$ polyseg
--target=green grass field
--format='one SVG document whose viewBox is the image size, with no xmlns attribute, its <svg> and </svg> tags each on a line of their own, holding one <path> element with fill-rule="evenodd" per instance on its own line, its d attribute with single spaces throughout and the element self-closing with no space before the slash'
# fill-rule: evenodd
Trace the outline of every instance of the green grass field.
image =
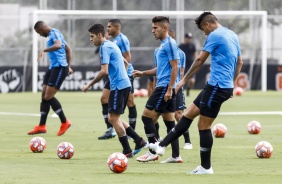
<svg viewBox="0 0 282 184">
<path fill-rule="evenodd" d="M 39 123 L 39 117 L 26 115 L 33 114 L 39 114 L 40 93 L 13 93 L 0 95 L 0 172 L 0 183 L 89 183 L 102 184 L 106 183 L 123 184 L 132 183 L 136 184 L 151 183 L 161 184 L 172 183 L 230 183 L 234 184 L 243 183 L 281 183 L 282 179 L 281 165 L 282 161 L 282 146 L 281 141 L 282 115 L 219 115 L 215 122 L 225 124 L 228 129 L 227 136 L 223 139 L 215 138 L 212 155 L 212 163 L 215 175 L 187 175 L 186 172 L 192 170 L 200 163 L 199 154 L 199 138 L 195 119 L 190 129 L 190 133 L 193 146 L 193 150 L 183 150 L 183 137 L 180 138 L 181 156 L 185 163 L 179 164 L 160 164 L 159 161 L 144 163 L 137 162 L 135 158 L 129 159 L 128 169 L 122 174 L 111 173 L 106 163 L 108 157 L 111 153 L 121 151 L 121 146 L 117 138 L 101 141 L 96 138 L 104 133 L 106 127 L 101 114 L 100 92 L 59 92 L 56 96 L 60 101 L 67 117 L 74 123 L 65 135 L 60 137 L 56 136 L 60 123 L 59 118 L 52 118 L 53 111 L 51 109 L 47 124 L 48 133 L 40 135 L 47 141 L 47 147 L 43 153 L 32 153 L 29 148 L 29 142 L 33 136 L 28 136 L 27 132 Z M 222 107 L 221 112 L 234 112 L 281 111 L 282 92 L 256 92 L 244 92 L 243 96 L 231 98 Z M 273 145 L 274 151 L 271 159 L 260 159 L 255 156 L 254 147 L 261 140 L 269 141 Z M 63 141 L 71 142 L 75 148 L 75 153 L 71 160 L 61 160 L 56 156 L 56 146 Z M 141 115 L 147 98 L 136 98 L 138 112 L 137 131 L 141 136 L 145 137 Z M 262 126 L 262 132 L 257 135 L 249 135 L 245 126 L 252 120 L 258 120 Z M 169 146 L 164 156 L 158 160 L 164 160 L 172 154 Z M 192 91 L 192 96 L 185 100 L 188 105 L 199 91 Z M 160 121 L 161 136 L 165 137 L 165 125 Z M 128 110 L 121 118 L 127 121 Z M 138 155 L 144 154 L 147 150 L 143 150 Z M 131 140 L 132 149 L 134 144 Z M 10 112 L 23 114 L 13 114 Z"/>
</svg>

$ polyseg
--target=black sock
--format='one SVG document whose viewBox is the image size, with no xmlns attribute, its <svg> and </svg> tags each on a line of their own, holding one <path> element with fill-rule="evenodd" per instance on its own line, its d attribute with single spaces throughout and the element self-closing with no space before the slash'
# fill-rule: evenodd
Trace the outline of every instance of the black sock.
<svg viewBox="0 0 282 184">
<path fill-rule="evenodd" d="M 187 131 L 191 124 L 193 120 L 189 119 L 184 116 L 182 116 L 182 117 L 178 123 L 176 125 L 168 134 L 160 143 L 159 145 L 163 147 L 164 147 L 168 146 L 171 142 L 179 137 L 186 131 Z"/>
<path fill-rule="evenodd" d="M 130 107 L 128 107 L 129 111 L 129 116 L 128 114 L 129 122 L 130 126 L 135 130 L 136 124 L 137 112 L 135 104 L 134 106 Z"/>
<path fill-rule="evenodd" d="M 200 148 L 201 166 L 204 167 L 205 169 L 209 169 L 211 166 L 211 151 L 213 143 L 213 139 L 211 131 L 211 129 L 208 129 L 204 130 L 199 130 L 200 140 Z"/>
<path fill-rule="evenodd" d="M 141 137 L 139 136 L 131 126 L 129 126 L 126 130 L 126 134 L 131 137 L 134 141 L 134 142 L 138 142 L 136 143 L 140 142 Z"/>
<path fill-rule="evenodd" d="M 156 142 L 155 131 L 156 133 L 155 125 L 153 123 L 152 118 L 147 118 L 149 117 L 142 116 L 142 120 L 143 122 L 146 135 L 146 136 L 148 139 L 149 143 L 154 143 Z M 154 154 L 156 154 L 156 152 L 150 149 L 149 151 Z"/>
<path fill-rule="evenodd" d="M 66 118 L 62 109 L 62 107 L 59 101 L 54 97 L 52 98 L 48 101 L 50 105 L 53 110 L 59 117 L 61 121 L 61 123 L 65 123 L 66 122 Z"/>
<path fill-rule="evenodd" d="M 174 158 L 179 157 L 179 142 L 177 137 L 176 139 L 171 142 L 172 153 L 172 157 Z M 167 128 L 167 133 L 169 133 L 175 126 L 175 122 L 173 121 L 168 121 L 164 120 L 164 122 Z"/>
<path fill-rule="evenodd" d="M 132 151 L 129 144 L 127 136 L 122 136 L 124 137 L 119 137 L 119 140 L 123 148 L 123 154 L 127 154 L 132 152 Z"/>
<path fill-rule="evenodd" d="M 41 116 L 39 125 L 41 125 L 41 126 L 46 124 L 46 122 L 50 108 L 50 104 L 45 100 L 42 100 L 42 101 L 40 105 L 40 112 Z"/>
<path fill-rule="evenodd" d="M 183 135 L 185 143 L 191 143 L 190 136 L 189 137 L 189 132 L 187 129 L 187 131 L 183 133 Z"/>
<path fill-rule="evenodd" d="M 155 126 L 156 130 L 155 135 L 158 141 L 159 138 L 160 140 L 159 129 L 159 123 L 157 122 L 156 121 Z"/>
<path fill-rule="evenodd" d="M 108 118 L 108 103 L 104 104 L 102 104 L 102 112 L 104 120 L 107 126 L 107 129 L 112 127 L 112 125 L 113 124 L 109 123 Z"/>
</svg>

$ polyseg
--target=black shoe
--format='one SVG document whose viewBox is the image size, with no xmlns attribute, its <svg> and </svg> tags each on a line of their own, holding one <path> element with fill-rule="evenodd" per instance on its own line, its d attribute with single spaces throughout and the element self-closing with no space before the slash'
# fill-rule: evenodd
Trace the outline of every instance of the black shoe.
<svg viewBox="0 0 282 184">
<path fill-rule="evenodd" d="M 116 136 L 116 132 L 112 129 L 114 128 L 108 128 L 108 129 L 105 133 L 105 134 L 97 138 L 100 140 L 110 139 L 115 137 Z"/>
<path fill-rule="evenodd" d="M 132 151 L 128 153 L 124 153 L 124 152 L 122 153 L 128 158 L 132 158 L 134 156 Z"/>
<path fill-rule="evenodd" d="M 135 148 L 133 152 L 133 155 L 135 155 L 141 151 L 142 149 L 147 143 L 142 137 L 139 142 L 135 142 Z"/>
</svg>

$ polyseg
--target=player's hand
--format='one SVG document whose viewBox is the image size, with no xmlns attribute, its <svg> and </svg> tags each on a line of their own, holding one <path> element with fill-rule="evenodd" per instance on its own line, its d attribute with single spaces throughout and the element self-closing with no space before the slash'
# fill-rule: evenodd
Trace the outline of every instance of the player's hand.
<svg viewBox="0 0 282 184">
<path fill-rule="evenodd" d="M 68 75 L 71 75 L 73 72 L 73 70 L 70 66 L 69 68 Z"/>
<path fill-rule="evenodd" d="M 88 84 L 86 85 L 84 85 L 82 89 L 83 92 L 87 92 L 87 91 L 90 87 Z"/>
<path fill-rule="evenodd" d="M 172 89 L 168 89 L 165 94 L 164 97 L 164 99 L 167 103 L 168 100 L 172 99 Z"/>
<path fill-rule="evenodd" d="M 185 84 L 185 81 L 183 79 L 181 80 L 177 83 L 175 90 L 176 95 L 178 91 L 178 90 L 182 88 Z"/>
<path fill-rule="evenodd" d="M 135 79 L 135 77 L 139 77 L 143 76 L 143 72 L 138 70 L 134 70 L 132 71 L 132 75 Z"/>
<path fill-rule="evenodd" d="M 44 53 L 43 49 L 39 54 L 37 60 L 38 63 L 42 57 L 43 57 Z"/>
</svg>

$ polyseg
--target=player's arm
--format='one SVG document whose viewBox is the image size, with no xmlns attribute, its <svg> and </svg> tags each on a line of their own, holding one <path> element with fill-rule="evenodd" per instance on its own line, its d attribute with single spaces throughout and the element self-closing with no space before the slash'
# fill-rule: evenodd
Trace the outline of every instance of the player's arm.
<svg viewBox="0 0 282 184">
<path fill-rule="evenodd" d="M 238 58 L 235 72 L 234 76 L 234 80 L 233 78 L 234 81 L 234 83 L 237 78 L 240 72 L 243 65 L 243 61 L 241 57 L 242 56 L 238 56 Z"/>
<path fill-rule="evenodd" d="M 127 52 L 123 52 L 123 56 L 128 63 L 132 62 L 131 61 L 131 55 L 130 51 L 125 51 Z"/>
<path fill-rule="evenodd" d="M 42 58 L 45 52 L 51 52 L 59 49 L 62 47 L 62 43 L 61 40 L 55 40 L 53 45 L 48 48 L 43 49 L 40 53 L 37 60 L 38 61 Z"/>
<path fill-rule="evenodd" d="M 127 60 L 124 58 L 123 59 L 126 71 L 128 70 L 128 65 L 129 65 Z"/>
<path fill-rule="evenodd" d="M 145 75 L 146 76 L 155 76 L 156 74 L 156 68 L 154 68 L 154 69 L 142 71 L 137 70 L 133 70 L 132 72 L 132 76 L 135 77 L 140 77 Z"/>
<path fill-rule="evenodd" d="M 184 73 L 185 67 L 181 67 L 180 70 L 180 78 L 181 80 L 184 76 Z"/>
<path fill-rule="evenodd" d="M 82 91 L 85 92 L 92 86 L 96 83 L 103 79 L 104 77 L 108 75 L 108 64 L 103 64 L 102 66 L 101 64 L 101 69 L 100 71 L 95 78 L 83 87 Z"/>
<path fill-rule="evenodd" d="M 68 44 L 66 43 L 65 45 L 66 57 L 68 65 L 69 70 L 69 74 L 72 74 L 73 72 L 72 67 L 71 69 L 72 57 L 72 50 Z"/>
<path fill-rule="evenodd" d="M 177 93 L 179 89 L 185 85 L 186 81 L 198 71 L 206 60 L 210 54 L 210 53 L 205 51 L 201 51 L 200 53 L 194 61 L 189 69 L 184 76 L 179 82 L 176 87 L 176 93 Z"/>
</svg>

